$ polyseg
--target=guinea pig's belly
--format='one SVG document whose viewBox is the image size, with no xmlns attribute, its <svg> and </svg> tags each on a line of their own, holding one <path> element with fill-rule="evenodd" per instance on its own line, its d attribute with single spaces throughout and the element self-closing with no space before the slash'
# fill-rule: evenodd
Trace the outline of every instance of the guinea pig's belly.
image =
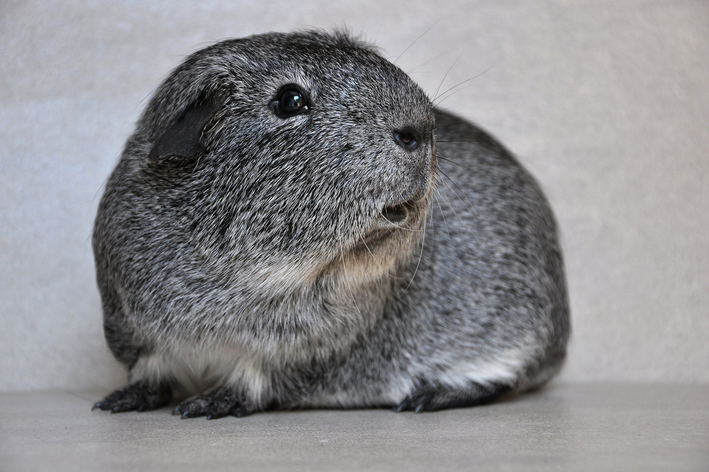
<svg viewBox="0 0 709 472">
<path fill-rule="evenodd" d="M 239 384 L 252 394 L 258 396 L 266 386 L 267 378 L 264 372 L 263 363 L 255 356 L 242 349 L 220 345 L 181 345 L 172 345 L 139 360 L 131 373 L 133 378 L 149 379 L 160 382 L 169 382 L 177 387 L 180 396 L 202 393 L 214 387 Z"/>
</svg>

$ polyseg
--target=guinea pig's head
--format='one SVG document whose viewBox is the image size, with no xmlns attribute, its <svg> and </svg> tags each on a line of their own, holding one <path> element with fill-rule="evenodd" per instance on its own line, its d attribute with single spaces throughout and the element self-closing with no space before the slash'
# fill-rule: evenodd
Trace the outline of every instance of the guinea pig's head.
<svg viewBox="0 0 709 472">
<path fill-rule="evenodd" d="M 289 34 L 268 34 L 221 42 L 189 56 L 158 89 L 140 120 L 136 136 L 144 151 L 137 161 L 144 182 L 175 211 L 173 231 L 184 232 L 205 259 L 226 271 L 248 266 L 270 271 L 282 271 L 304 280 L 354 261 L 376 274 L 416 254 L 430 202 L 435 171 L 434 117 L 431 103 L 424 92 L 401 70 L 381 57 L 375 49 L 342 33 L 302 32 Z"/>
</svg>

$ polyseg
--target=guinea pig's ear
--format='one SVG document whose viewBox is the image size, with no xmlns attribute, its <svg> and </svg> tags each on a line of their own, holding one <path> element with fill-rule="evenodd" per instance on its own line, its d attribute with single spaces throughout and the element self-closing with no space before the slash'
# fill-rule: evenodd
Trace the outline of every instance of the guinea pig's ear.
<svg viewBox="0 0 709 472">
<path fill-rule="evenodd" d="M 221 107 L 224 101 L 213 95 L 211 95 L 197 101 L 188 107 L 179 118 L 164 131 L 156 140 L 148 156 L 149 159 L 161 161 L 167 158 L 175 156 L 185 158 L 193 157 L 203 149 L 200 138 L 204 127 Z"/>
</svg>

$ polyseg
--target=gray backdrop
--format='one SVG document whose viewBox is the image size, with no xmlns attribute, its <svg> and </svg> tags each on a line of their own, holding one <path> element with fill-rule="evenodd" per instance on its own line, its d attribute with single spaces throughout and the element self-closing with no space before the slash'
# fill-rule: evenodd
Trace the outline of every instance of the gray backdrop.
<svg viewBox="0 0 709 472">
<path fill-rule="evenodd" d="M 0 390 L 112 388 L 124 381 L 124 373 L 105 347 L 90 245 L 91 226 L 101 189 L 149 93 L 186 54 L 222 38 L 315 26 L 329 28 L 344 25 L 380 45 L 386 54 L 414 77 L 430 95 L 475 76 L 440 104 L 480 124 L 503 141 L 540 180 L 559 218 L 569 277 L 574 331 L 568 363 L 559 381 L 709 382 L 709 160 L 709 2 L 701 1 L 386 1 L 335 2 L 322 0 L 304 1 L 49 2 L 0 0 Z"/>
</svg>

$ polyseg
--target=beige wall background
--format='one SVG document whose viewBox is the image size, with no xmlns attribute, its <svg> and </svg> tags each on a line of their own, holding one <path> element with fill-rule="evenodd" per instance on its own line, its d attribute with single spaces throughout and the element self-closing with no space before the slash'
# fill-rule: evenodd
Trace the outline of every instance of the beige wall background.
<svg viewBox="0 0 709 472">
<path fill-rule="evenodd" d="M 149 93 L 186 54 L 220 39 L 276 30 L 346 26 L 382 47 L 386 55 L 411 74 L 431 96 L 475 76 L 440 105 L 478 123 L 502 140 L 541 181 L 560 221 L 569 279 L 574 331 L 569 360 L 558 382 L 709 382 L 709 3 L 702 1 L 625 0 L 551 1 L 322 1 L 73 1 L 53 2 L 0 0 L 0 390 L 112 388 L 121 384 L 126 375 L 105 347 L 90 244 L 91 226 L 102 187 Z"/>
</svg>

